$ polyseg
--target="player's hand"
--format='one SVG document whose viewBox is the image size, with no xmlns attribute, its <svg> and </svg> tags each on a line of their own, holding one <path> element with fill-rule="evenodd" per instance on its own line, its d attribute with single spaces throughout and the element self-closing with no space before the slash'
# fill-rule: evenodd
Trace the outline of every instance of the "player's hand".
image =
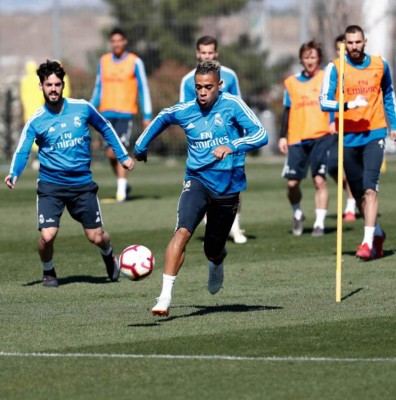
<svg viewBox="0 0 396 400">
<path fill-rule="evenodd" d="M 220 160 L 225 159 L 228 154 L 232 154 L 232 150 L 228 146 L 222 145 L 218 147 L 212 152 L 217 160 Z"/>
<path fill-rule="evenodd" d="M 147 153 L 142 153 L 138 154 L 134 153 L 136 154 L 134 155 L 137 161 L 144 161 L 146 164 L 147 160 Z"/>
<path fill-rule="evenodd" d="M 366 97 L 362 95 L 357 95 L 355 99 L 353 101 L 349 101 L 347 104 L 347 108 L 350 109 L 354 109 L 358 107 L 364 107 L 368 105 L 368 102 Z"/>
<path fill-rule="evenodd" d="M 330 121 L 329 127 L 329 131 L 331 135 L 338 134 L 338 133 L 336 129 L 335 123 L 333 120 L 331 123 Z"/>
<path fill-rule="evenodd" d="M 128 157 L 127 160 L 126 160 L 122 163 L 121 163 L 124 169 L 127 169 L 129 171 L 133 170 L 135 164 L 133 159 L 130 157 Z"/>
<path fill-rule="evenodd" d="M 390 138 L 394 141 L 396 142 L 396 130 L 391 130 L 389 134 Z"/>
<path fill-rule="evenodd" d="M 145 130 L 147 128 L 151 121 L 150 119 L 143 119 L 142 124 L 143 130 Z"/>
<path fill-rule="evenodd" d="M 281 153 L 282 154 L 286 155 L 288 152 L 288 148 L 287 139 L 282 137 L 281 139 L 280 137 L 278 144 L 278 148 Z"/>
<path fill-rule="evenodd" d="M 7 175 L 4 180 L 5 184 L 11 189 L 14 189 L 17 179 L 17 176 Z"/>
</svg>

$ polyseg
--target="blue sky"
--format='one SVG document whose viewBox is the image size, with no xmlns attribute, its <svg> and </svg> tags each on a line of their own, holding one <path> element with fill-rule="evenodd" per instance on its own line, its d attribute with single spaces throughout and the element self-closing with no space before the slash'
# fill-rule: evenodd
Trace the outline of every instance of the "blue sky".
<svg viewBox="0 0 396 400">
<path fill-rule="evenodd" d="M 13 12 L 43 12 L 49 10 L 52 6 L 54 0 L 0 0 L 0 12 L 4 13 Z M 105 4 L 105 0 L 56 0 L 63 6 L 68 6 L 72 7 L 77 6 L 96 6 Z"/>
</svg>

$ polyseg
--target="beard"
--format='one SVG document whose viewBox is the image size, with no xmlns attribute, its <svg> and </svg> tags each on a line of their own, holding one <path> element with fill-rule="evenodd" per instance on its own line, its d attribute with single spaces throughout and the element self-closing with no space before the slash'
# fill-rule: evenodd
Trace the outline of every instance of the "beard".
<svg viewBox="0 0 396 400">
<path fill-rule="evenodd" d="M 364 47 L 363 46 L 362 50 L 357 50 L 347 51 L 348 57 L 352 60 L 358 62 L 362 62 L 364 59 L 365 55 L 364 51 Z"/>
<path fill-rule="evenodd" d="M 55 92 L 51 92 L 48 94 L 47 95 L 44 91 L 44 98 L 46 103 L 50 105 L 54 106 L 58 105 L 62 103 L 63 99 L 62 95 Z M 54 94 L 58 95 L 56 99 L 51 99 L 50 96 Z"/>
</svg>

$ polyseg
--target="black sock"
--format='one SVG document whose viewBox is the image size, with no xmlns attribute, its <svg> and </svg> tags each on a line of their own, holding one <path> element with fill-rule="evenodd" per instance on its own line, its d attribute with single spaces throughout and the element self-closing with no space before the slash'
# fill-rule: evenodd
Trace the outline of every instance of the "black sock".
<svg viewBox="0 0 396 400">
<path fill-rule="evenodd" d="M 55 270 L 53 267 L 52 269 L 47 271 L 43 271 L 44 276 L 45 275 L 48 275 L 56 278 L 56 275 Z"/>
</svg>

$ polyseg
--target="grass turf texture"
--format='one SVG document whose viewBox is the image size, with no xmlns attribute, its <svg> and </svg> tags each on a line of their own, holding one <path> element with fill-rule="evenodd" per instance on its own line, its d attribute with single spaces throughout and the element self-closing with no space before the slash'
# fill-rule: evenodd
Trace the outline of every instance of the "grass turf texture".
<svg viewBox="0 0 396 400">
<path fill-rule="evenodd" d="M 174 228 L 177 204 L 183 177 L 183 165 L 152 161 L 145 165 L 139 163 L 129 178 L 133 186 L 132 200 L 121 204 L 101 204 L 104 220 L 117 252 L 132 244 L 144 244 L 155 252 L 156 266 L 152 275 L 139 283 L 121 279 L 116 283 L 109 283 L 99 252 L 84 237 L 81 227 L 65 213 L 55 247 L 55 263 L 60 285 L 58 289 L 42 288 L 40 264 L 36 250 L 35 192 L 35 172 L 27 169 L 13 192 L 0 188 L 2 227 L 1 231 L 0 284 L 1 302 L 0 352 L 28 353 L 24 356 L 0 355 L 0 399 L 7 399 L 188 399 L 331 399 L 341 396 L 350 399 L 393 399 L 396 395 L 396 342 L 394 242 L 394 184 L 396 177 L 396 161 L 388 159 L 386 174 L 381 178 L 380 195 L 381 222 L 388 235 L 383 259 L 370 262 L 358 261 L 354 255 L 363 234 L 363 220 L 343 225 L 343 302 L 335 303 L 336 207 L 336 186 L 330 181 L 331 200 L 325 237 L 312 238 L 310 233 L 314 219 L 313 188 L 309 179 L 303 182 L 303 209 L 306 215 L 306 232 L 300 237 L 291 236 L 291 211 L 285 195 L 285 181 L 280 178 L 281 164 L 250 159 L 247 167 L 248 189 L 243 195 L 242 226 L 249 238 L 248 243 L 239 246 L 229 241 L 223 289 L 214 297 L 207 292 L 207 266 L 202 247 L 203 226 L 199 227 L 188 248 L 186 261 L 175 284 L 171 317 L 164 319 L 153 317 L 150 311 L 160 291 L 164 250 Z M 99 198 L 112 198 L 115 192 L 115 181 L 107 164 L 96 163 L 93 167 L 95 180 L 100 184 Z M 250 357 L 257 359 L 171 358 L 98 358 L 88 354 L 191 355 Z M 33 357 L 30 353 L 86 353 L 86 357 Z"/>
</svg>

